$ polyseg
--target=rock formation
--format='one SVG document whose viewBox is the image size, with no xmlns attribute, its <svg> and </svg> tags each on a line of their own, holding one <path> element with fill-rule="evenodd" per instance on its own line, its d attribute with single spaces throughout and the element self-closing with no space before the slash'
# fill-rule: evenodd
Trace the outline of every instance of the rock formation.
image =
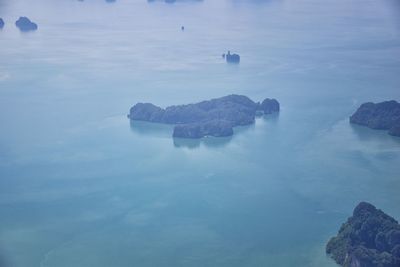
<svg viewBox="0 0 400 267">
<path fill-rule="evenodd" d="M 15 24 L 20 30 L 24 32 L 37 30 L 38 27 L 36 23 L 33 23 L 29 18 L 25 17 L 20 17 L 15 23 Z"/>
<path fill-rule="evenodd" d="M 225 55 L 222 56 L 225 57 L 227 62 L 229 63 L 233 63 L 237 64 L 240 63 L 240 56 L 237 54 L 231 54 L 229 50 L 228 53 Z"/>
<path fill-rule="evenodd" d="M 213 99 L 208 101 L 204 101 L 194 104 L 171 106 L 164 109 L 149 103 L 138 103 L 131 108 L 128 117 L 132 120 L 136 120 L 160 123 L 175 124 L 173 137 L 200 138 L 206 136 L 213 136 L 218 137 L 225 136 L 229 136 L 233 134 L 233 127 L 241 125 L 247 125 L 253 123 L 257 112 L 264 114 L 269 114 L 275 112 L 279 112 L 279 104 L 277 100 L 273 99 L 265 99 L 261 104 L 254 102 L 246 96 L 238 95 L 229 95 L 224 97 Z"/>
<path fill-rule="evenodd" d="M 266 114 L 270 114 L 275 112 L 279 112 L 280 108 L 279 102 L 275 99 L 271 99 L 267 98 L 261 103 L 259 109 L 263 111 L 265 115 Z"/>
<path fill-rule="evenodd" d="M 5 24 L 2 18 L 0 18 L 0 29 L 2 29 L 3 28 Z"/>
<path fill-rule="evenodd" d="M 353 215 L 341 227 L 337 236 L 332 238 L 328 243 L 326 247 L 326 252 L 340 265 L 346 267 L 400 267 L 400 226 L 396 220 L 370 204 L 362 201 L 354 210 Z"/>
<path fill-rule="evenodd" d="M 370 102 L 362 104 L 354 114 L 350 118 L 350 122 L 356 124 L 362 125 L 374 129 L 388 130 L 390 134 L 396 136 L 400 136 L 400 103 L 393 100 L 391 101 L 387 101 L 375 104 Z"/>
</svg>

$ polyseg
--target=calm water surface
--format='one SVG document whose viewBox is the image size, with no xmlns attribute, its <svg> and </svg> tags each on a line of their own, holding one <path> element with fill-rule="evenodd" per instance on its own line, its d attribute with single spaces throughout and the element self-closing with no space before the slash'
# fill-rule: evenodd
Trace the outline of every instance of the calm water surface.
<svg viewBox="0 0 400 267">
<path fill-rule="evenodd" d="M 0 34 L 0 267 L 125 267 L 218 266 L 240 267 L 281 266 L 332 267 L 336 265 L 324 254 L 324 246 L 359 201 L 369 201 L 400 220 L 400 138 L 348 124 L 348 116 L 363 102 L 400 98 L 400 7 L 395 0 L 225 0 L 179 1 L 174 3 L 119 0 L 112 4 L 99 0 L 76 1 L 72 0 L 0 0 L 0 16 L 7 22 Z M 279 115 L 258 118 L 254 126 L 236 128 L 234 137 L 191 140 L 171 139 L 171 126 L 143 123 L 130 123 L 125 116 L 135 102 L 148 101 L 162 106 L 199 101 L 231 93 L 244 94 L 257 101 L 270 96 L 279 99 L 282 109 Z M 39 31 L 22 34 L 14 27 L 14 21 L 23 14 L 39 24 Z M 220 56 L 228 50 L 240 53 L 243 62 L 236 66 L 227 65 Z"/>
</svg>

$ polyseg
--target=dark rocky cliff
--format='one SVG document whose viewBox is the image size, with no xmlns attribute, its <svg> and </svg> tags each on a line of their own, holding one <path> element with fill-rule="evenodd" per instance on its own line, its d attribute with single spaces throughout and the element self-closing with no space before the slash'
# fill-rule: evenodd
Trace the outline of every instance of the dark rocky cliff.
<svg viewBox="0 0 400 267">
<path fill-rule="evenodd" d="M 350 122 L 356 124 L 366 126 L 373 129 L 388 130 L 390 134 L 396 136 L 400 136 L 400 103 L 393 100 L 391 101 L 387 101 L 375 104 L 370 102 L 362 104 L 354 114 L 350 118 Z"/>
<path fill-rule="evenodd" d="M 326 252 L 340 265 L 346 267 L 400 267 L 400 226 L 396 220 L 375 207 L 371 204 L 362 201 L 354 210 L 353 215 L 341 227 L 337 236 L 332 238 L 328 243 L 326 247 Z"/>
</svg>

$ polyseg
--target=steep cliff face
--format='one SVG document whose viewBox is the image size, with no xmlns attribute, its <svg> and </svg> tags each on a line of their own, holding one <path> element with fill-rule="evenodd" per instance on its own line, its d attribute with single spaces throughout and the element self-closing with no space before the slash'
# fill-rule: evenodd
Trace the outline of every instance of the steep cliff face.
<svg viewBox="0 0 400 267">
<path fill-rule="evenodd" d="M 350 118 L 350 122 L 368 127 L 374 129 L 389 130 L 389 134 L 397 136 L 400 136 L 400 103 L 393 100 L 391 101 L 387 101 L 375 104 L 370 102 L 362 104 L 354 114 Z"/>
<path fill-rule="evenodd" d="M 332 238 L 327 244 L 326 251 L 337 263 L 345 267 L 400 267 L 400 226 L 397 221 L 372 205 L 362 201 L 355 209 L 352 216 L 341 227 L 337 236 Z"/>
<path fill-rule="evenodd" d="M 179 105 L 171 106 L 163 109 L 150 103 L 138 103 L 131 108 L 128 116 L 132 120 L 138 120 L 152 122 L 171 124 L 176 124 L 173 137 L 200 138 L 206 136 L 228 136 L 233 134 L 233 127 L 241 125 L 246 125 L 254 123 L 256 112 L 260 111 L 264 114 L 268 114 L 279 111 L 279 102 L 274 99 L 266 99 L 261 104 L 253 101 L 248 97 L 241 95 L 229 95 L 223 97 L 201 102 L 195 104 Z"/>
</svg>

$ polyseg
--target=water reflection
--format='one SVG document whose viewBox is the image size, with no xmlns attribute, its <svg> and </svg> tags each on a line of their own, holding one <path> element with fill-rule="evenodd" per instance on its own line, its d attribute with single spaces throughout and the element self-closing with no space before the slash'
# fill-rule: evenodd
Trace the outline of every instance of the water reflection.
<svg viewBox="0 0 400 267">
<path fill-rule="evenodd" d="M 180 2 L 186 2 L 190 3 L 203 2 L 203 0 L 147 0 L 148 3 L 161 2 L 163 2 L 167 4 L 173 4 L 177 2 L 179 3 Z"/>
<path fill-rule="evenodd" d="M 230 3 L 235 7 L 239 7 L 241 8 L 246 7 L 257 6 L 261 7 L 274 4 L 282 4 L 285 2 L 282 0 L 230 0 Z"/>
<path fill-rule="evenodd" d="M 234 135 L 227 137 L 206 137 L 198 139 L 180 138 L 173 138 L 172 135 L 174 125 L 163 124 L 159 123 L 154 123 L 142 121 L 134 121 L 130 120 L 130 127 L 132 132 L 136 134 L 141 136 L 161 138 L 171 138 L 173 142 L 174 147 L 179 148 L 184 148 L 195 149 L 203 145 L 206 147 L 223 147 L 229 144 L 234 138 L 243 134 L 250 131 L 254 131 L 258 127 L 265 127 L 264 121 L 265 122 L 276 124 L 280 114 L 274 114 L 272 115 L 267 115 L 261 116 L 256 118 L 256 123 L 250 124 L 252 125 L 234 127 Z"/>
<path fill-rule="evenodd" d="M 387 130 L 377 130 L 368 128 L 368 127 L 355 124 L 349 123 L 352 131 L 361 141 L 376 141 L 384 139 L 393 141 L 395 144 L 399 145 L 400 143 L 400 137 L 393 136 L 389 135 Z"/>
<path fill-rule="evenodd" d="M 248 3 L 253 4 L 268 4 L 272 2 L 275 2 L 275 0 L 231 0 L 232 3 L 237 4 L 250 4 Z"/>
<path fill-rule="evenodd" d="M 233 139 L 233 135 L 228 137 L 206 137 L 199 139 L 176 138 L 173 138 L 173 143 L 176 148 L 185 148 L 194 149 L 200 147 L 200 145 L 203 145 L 207 147 L 223 147 L 227 145 Z"/>
<path fill-rule="evenodd" d="M 263 115 L 256 117 L 256 121 L 257 119 L 261 119 L 263 121 L 268 121 L 268 123 L 274 124 L 274 125 L 278 123 L 279 118 L 280 114 L 280 112 L 278 112 L 274 113 L 265 115 Z"/>
<path fill-rule="evenodd" d="M 173 127 L 175 126 L 164 124 L 147 122 L 143 121 L 137 121 L 129 120 L 130 122 L 130 127 L 132 131 L 136 134 L 143 136 L 161 137 L 165 138 L 166 137 L 171 137 L 172 135 Z"/>
</svg>

